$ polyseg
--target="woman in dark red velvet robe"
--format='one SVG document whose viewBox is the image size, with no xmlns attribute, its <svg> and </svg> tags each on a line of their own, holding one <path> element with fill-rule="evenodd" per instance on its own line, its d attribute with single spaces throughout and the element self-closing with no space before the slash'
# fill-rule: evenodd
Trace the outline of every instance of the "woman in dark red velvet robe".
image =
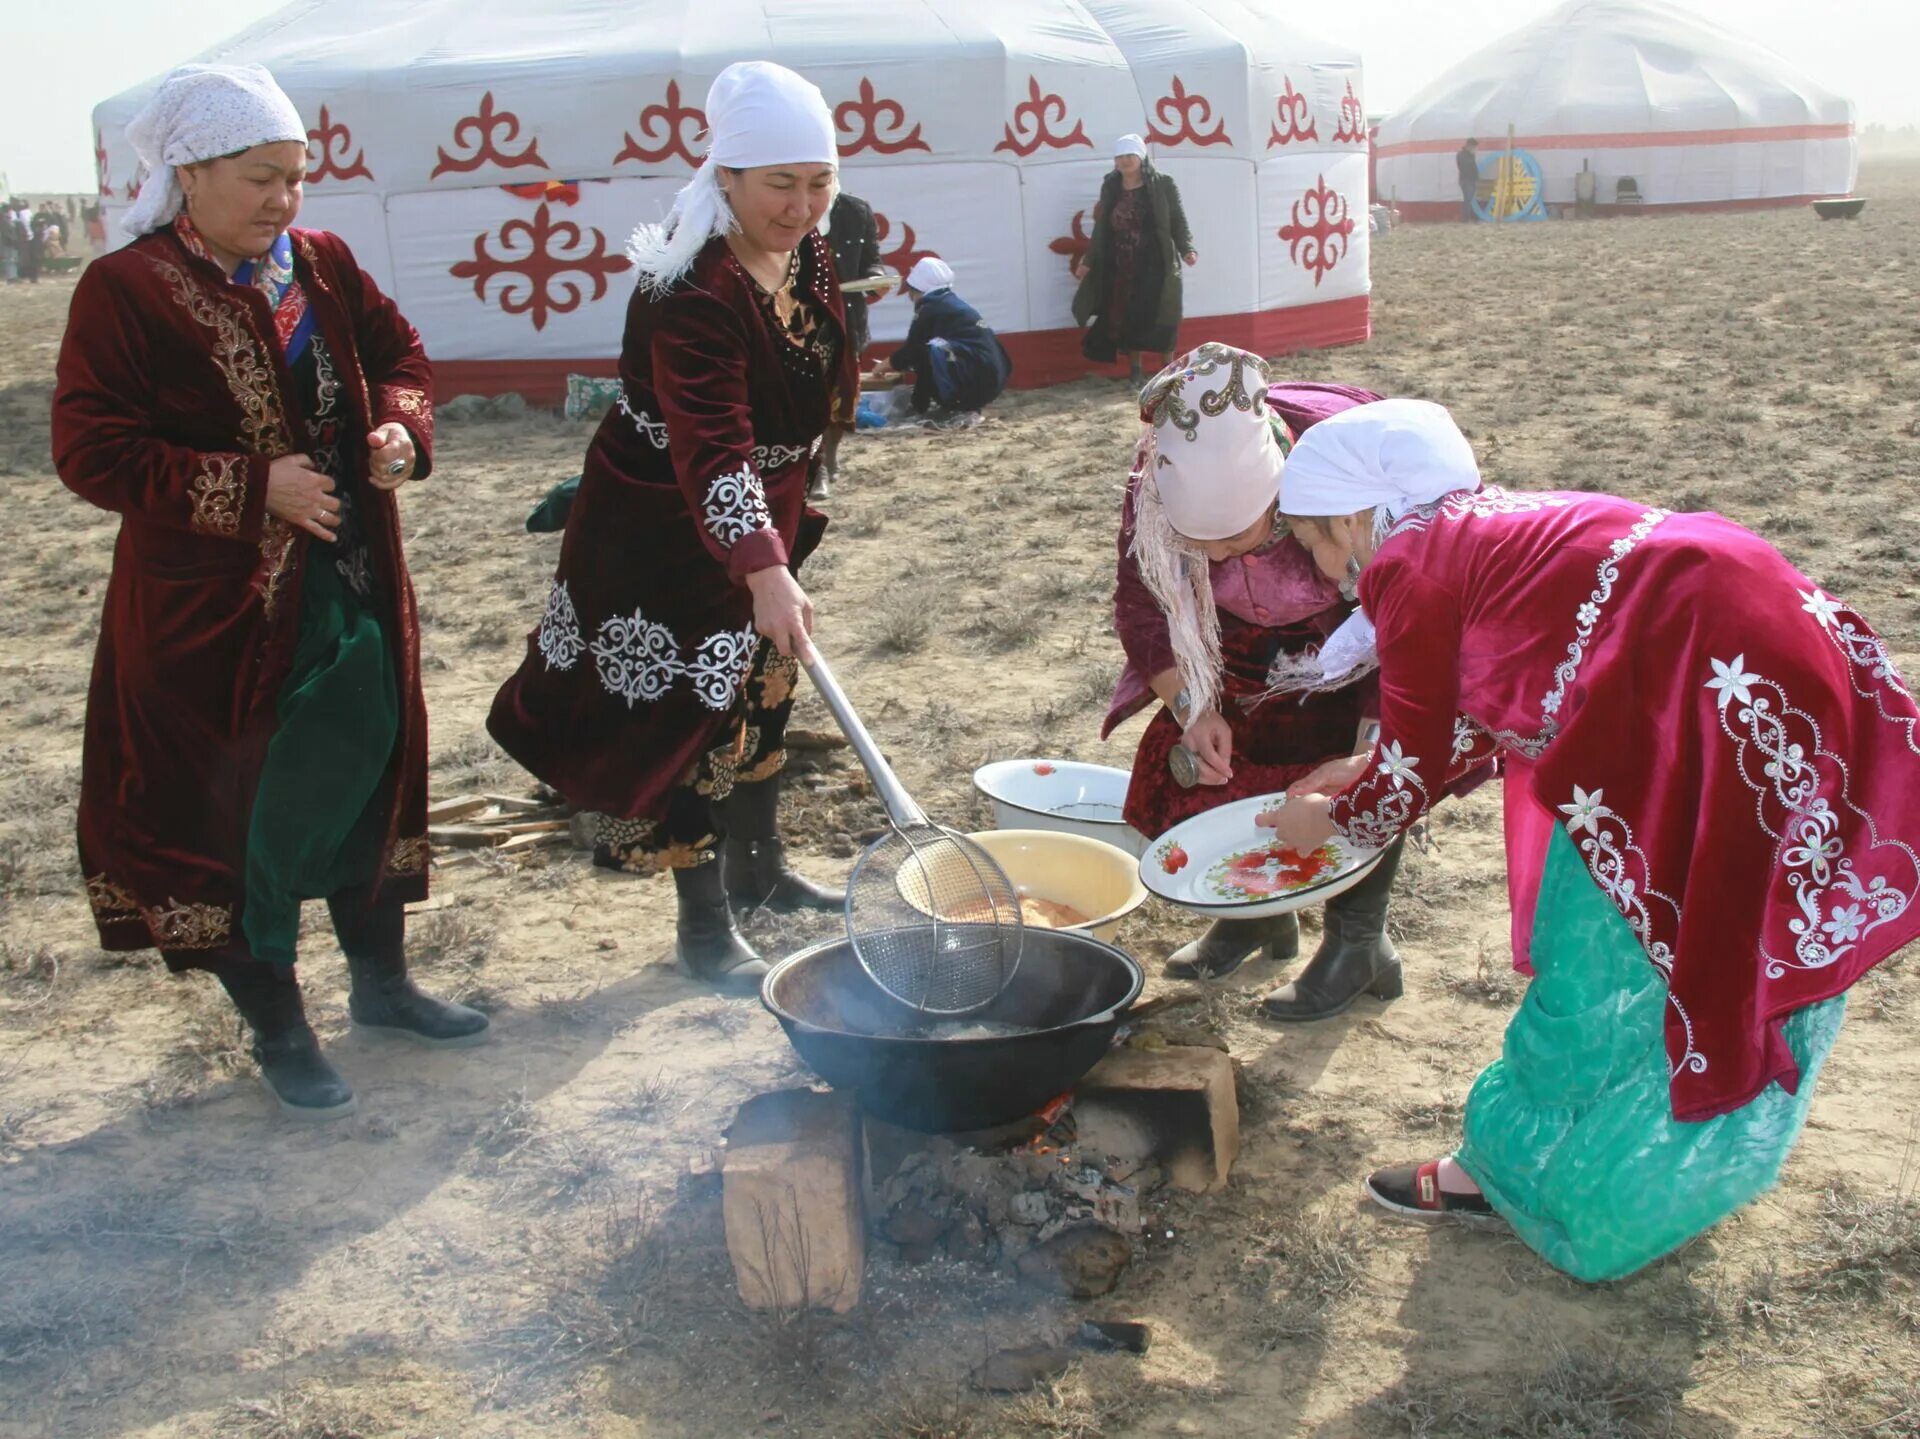
<svg viewBox="0 0 1920 1439">
<path fill-rule="evenodd" d="M 171 77 L 149 111 L 174 138 L 155 150 L 155 183 L 185 187 L 134 213 L 154 213 L 159 227 L 88 267 L 76 289 L 59 361 L 51 431 L 60 478 L 83 499 L 122 515 L 88 702 L 78 825 L 81 868 L 104 948 L 158 948 L 170 969 L 208 968 L 222 980 L 253 1027 L 263 1074 L 284 1106 L 307 1115 L 345 1113 L 352 1091 L 321 1055 L 303 1016 L 291 949 L 301 898 L 327 898 L 354 976 L 354 1020 L 436 1043 L 477 1038 L 485 1017 L 420 995 L 405 977 L 403 904 L 426 896 L 426 714 L 420 685 L 417 623 L 392 487 L 432 468 L 430 371 L 416 334 L 334 235 L 292 229 L 307 153 L 297 114 L 259 68 L 193 67 L 188 78 Z M 212 90 L 215 149 L 233 142 L 219 127 L 237 108 L 266 140 L 220 159 L 194 160 L 194 106 Z"/>
<path fill-rule="evenodd" d="M 739 988 L 755 984 L 766 967 L 736 931 L 726 902 L 832 908 L 844 898 L 809 885 L 786 868 L 775 825 L 783 734 L 811 610 L 793 577 L 826 528 L 805 498 L 836 396 L 857 390 L 857 367 L 830 248 L 816 228 L 834 192 L 832 120 L 816 90 L 790 71 L 756 62 L 730 67 L 714 84 L 714 152 L 688 189 L 658 245 L 703 239 L 676 261 L 646 262 L 628 314 L 619 369 L 625 393 L 593 437 L 544 610 L 520 669 L 497 694 L 487 727 L 507 752 L 578 806 L 605 815 L 595 862 L 645 875 L 670 869 L 679 893 L 679 957 L 697 977 Z M 740 86 L 788 106 L 790 125 L 742 131 Z M 799 157 L 734 170 L 725 163 L 731 154 Z"/>
<path fill-rule="evenodd" d="M 1315 652 L 1353 609 L 1274 518 L 1275 446 L 1283 447 L 1324 416 L 1379 398 L 1366 390 L 1332 385 L 1259 383 L 1265 407 L 1223 385 L 1218 376 L 1265 375 L 1257 358 L 1210 343 L 1182 357 L 1152 381 L 1142 395 L 1142 420 L 1159 435 L 1141 454 L 1165 456 L 1155 467 L 1163 500 L 1183 480 L 1227 495 L 1244 486 L 1257 518 L 1248 532 L 1199 545 L 1184 535 L 1178 543 L 1206 551 L 1205 565 L 1218 627 L 1220 654 L 1218 698 L 1209 705 L 1188 694 L 1169 614 L 1143 574 L 1135 525 L 1144 477 L 1137 462 L 1123 502 L 1113 620 L 1127 657 L 1102 736 L 1158 697 L 1163 705 L 1141 736 L 1125 804 L 1126 821 L 1149 838 L 1220 804 L 1281 792 L 1330 758 L 1353 753 L 1375 703 L 1374 686 L 1365 682 L 1311 697 L 1266 698 L 1274 664 Z M 1271 1018 L 1302 1022 L 1337 1014 L 1368 988 L 1386 998 L 1398 994 L 1399 962 L 1385 928 L 1388 899 L 1400 856 L 1397 847 L 1360 885 L 1325 903 L 1323 941 L 1306 970 L 1265 999 L 1262 1010 Z M 1174 979 L 1222 979 L 1261 951 L 1276 961 L 1297 956 L 1299 930 L 1294 914 L 1265 919 L 1221 919 L 1170 957 L 1164 972 Z M 1170 751 L 1184 742 L 1201 758 L 1201 782 L 1182 789 L 1169 770 Z M 1224 734 L 1224 754 L 1198 736 Z"/>
</svg>

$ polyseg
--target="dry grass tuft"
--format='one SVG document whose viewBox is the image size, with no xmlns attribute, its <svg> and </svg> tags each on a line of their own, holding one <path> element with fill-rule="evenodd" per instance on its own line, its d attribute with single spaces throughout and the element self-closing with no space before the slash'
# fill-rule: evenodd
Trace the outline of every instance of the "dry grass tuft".
<svg viewBox="0 0 1920 1439">
<path fill-rule="evenodd" d="M 894 592 L 875 607 L 873 648 L 878 654 L 889 655 L 913 654 L 923 649 L 934 632 L 937 613 L 925 596 Z"/>
<path fill-rule="evenodd" d="M 1244 1335 L 1262 1355 L 1284 1345 L 1321 1346 L 1328 1340 L 1331 1310 L 1340 1301 L 1358 1291 L 1366 1279 L 1359 1229 L 1349 1221 L 1331 1224 L 1321 1215 L 1295 1214 L 1252 1230 L 1242 1259 L 1241 1286 L 1255 1301 L 1242 1322 Z"/>
<path fill-rule="evenodd" d="M 559 1204 L 579 1199 L 599 1189 L 615 1170 L 609 1149 L 572 1129 L 552 1127 L 543 1122 L 523 1087 L 507 1096 L 474 1130 L 470 1168 L 475 1175 L 503 1180 L 510 1198 L 544 1204 Z"/>
<path fill-rule="evenodd" d="M 417 967 L 463 966 L 472 970 L 483 965 L 496 953 L 498 927 L 489 909 L 480 905 L 460 905 L 434 911 L 409 920 L 407 944 L 410 962 Z"/>
<path fill-rule="evenodd" d="M 1441 982 L 1451 995 L 1472 1001 L 1507 1008 L 1517 1002 L 1527 983 L 1526 978 L 1511 968 L 1511 964 L 1493 957 L 1490 944 L 1482 939 L 1477 948 L 1475 968 L 1471 977 L 1448 972 L 1441 975 Z"/>
<path fill-rule="evenodd" d="M 235 1439 L 375 1439 L 394 1427 L 355 1400 L 310 1381 L 285 1387 L 264 1400 L 235 1400 L 220 1417 L 215 1433 Z"/>
<path fill-rule="evenodd" d="M 1798 1248 L 1798 1258 L 1805 1267 L 1789 1279 L 1787 1287 L 1795 1293 L 1816 1300 L 1848 1305 L 1920 1297 L 1920 1194 L 1904 1186 L 1881 1196 L 1866 1196 L 1848 1184 L 1826 1190 L 1812 1238 Z"/>
<path fill-rule="evenodd" d="M 1668 1439 L 1681 1431 L 1675 1428 L 1676 1411 L 1690 1379 L 1685 1368 L 1662 1358 L 1564 1349 L 1549 1366 L 1527 1379 L 1510 1374 L 1487 1374 L 1468 1381 L 1405 1380 L 1370 1401 L 1366 1410 L 1378 1425 L 1375 1432 L 1415 1439 Z"/>
</svg>

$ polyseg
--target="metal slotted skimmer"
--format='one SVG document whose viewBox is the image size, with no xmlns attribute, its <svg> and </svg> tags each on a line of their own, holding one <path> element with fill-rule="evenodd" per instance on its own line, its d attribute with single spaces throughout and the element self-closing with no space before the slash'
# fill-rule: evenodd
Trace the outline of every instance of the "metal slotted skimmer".
<svg viewBox="0 0 1920 1439">
<path fill-rule="evenodd" d="M 933 824 L 902 787 L 817 650 L 802 664 L 871 778 L 890 819 L 892 828 L 867 848 L 855 864 L 848 885 L 846 928 L 856 958 L 874 982 L 897 1000 L 935 1017 L 970 1014 L 995 1000 L 1013 978 L 1020 962 L 1024 929 L 1017 890 L 985 850 L 951 830 Z"/>
</svg>

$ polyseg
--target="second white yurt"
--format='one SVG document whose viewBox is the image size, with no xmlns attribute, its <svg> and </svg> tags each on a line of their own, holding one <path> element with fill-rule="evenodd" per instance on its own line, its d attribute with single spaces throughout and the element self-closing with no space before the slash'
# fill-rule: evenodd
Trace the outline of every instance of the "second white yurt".
<svg viewBox="0 0 1920 1439">
<path fill-rule="evenodd" d="M 1381 198 L 1395 203 L 1409 219 L 1454 219 L 1461 213 L 1455 153 L 1468 137 L 1478 137 L 1483 156 L 1505 147 L 1511 126 L 1516 144 L 1538 162 L 1549 207 L 1573 204 L 1580 173 L 1588 170 L 1598 208 L 1735 208 L 1785 205 L 1850 193 L 1858 169 L 1854 103 L 1810 78 L 1775 51 L 1659 0 L 1570 0 L 1539 20 L 1494 42 L 1436 79 L 1381 125 L 1377 141 L 1377 177 Z"/>
</svg>

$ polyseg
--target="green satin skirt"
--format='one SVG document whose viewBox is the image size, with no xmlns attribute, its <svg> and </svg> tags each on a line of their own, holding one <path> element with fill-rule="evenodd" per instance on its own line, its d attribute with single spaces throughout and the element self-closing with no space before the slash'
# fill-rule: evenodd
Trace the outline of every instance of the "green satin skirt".
<svg viewBox="0 0 1920 1439">
<path fill-rule="evenodd" d="M 1524 1241 L 1556 1267 L 1583 1281 L 1621 1279 L 1677 1248 L 1770 1188 L 1801 1131 L 1821 1067 L 1844 1019 L 1844 995 L 1824 1001 L 1788 1016 L 1783 1031 L 1801 1070 L 1797 1094 L 1773 1084 L 1742 1108 L 1700 1124 L 1672 1118 L 1664 1028 L 1667 988 L 1622 916 L 1592 880 L 1569 835 L 1557 827 L 1551 836 L 1533 927 L 1534 978 L 1505 1035 L 1502 1057 L 1481 1073 L 1468 1098 L 1458 1160 Z"/>
<path fill-rule="evenodd" d="M 310 548 L 294 662 L 278 698 L 278 723 L 263 766 L 249 825 L 242 929 L 253 958 L 285 965 L 294 963 L 302 900 L 322 898 L 373 880 L 385 831 L 384 779 L 389 771 L 399 728 L 399 694 L 388 640 L 371 605 L 353 593 L 318 543 Z"/>
</svg>

